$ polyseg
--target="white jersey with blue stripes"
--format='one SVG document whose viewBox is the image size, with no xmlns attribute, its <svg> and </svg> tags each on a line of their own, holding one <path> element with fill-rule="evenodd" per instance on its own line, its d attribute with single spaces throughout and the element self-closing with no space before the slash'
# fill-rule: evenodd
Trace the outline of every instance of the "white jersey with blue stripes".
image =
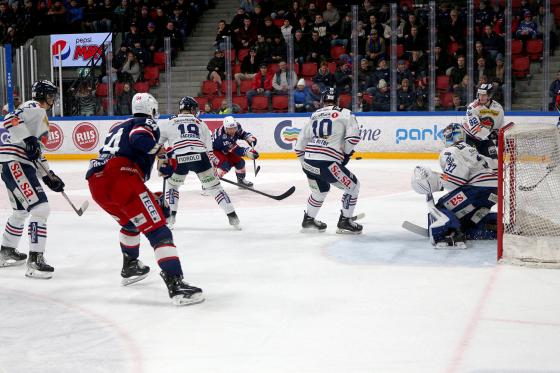
<svg viewBox="0 0 560 373">
<path fill-rule="evenodd" d="M 451 191 L 464 186 L 497 187 L 497 173 L 490 167 L 489 162 L 490 159 L 479 154 L 476 149 L 464 142 L 459 142 L 442 150 L 439 157 L 440 165 L 443 171 L 441 175 L 442 183 L 446 190 Z"/>
<path fill-rule="evenodd" d="M 345 154 L 349 154 L 360 141 L 359 130 L 358 124 L 354 115 L 347 109 L 334 106 L 327 106 L 314 112 L 309 121 L 300 132 L 298 138 L 295 148 L 296 153 L 298 157 L 303 157 L 308 160 L 342 161 Z"/>
<path fill-rule="evenodd" d="M 180 114 L 167 120 L 162 120 L 158 121 L 158 127 L 160 131 L 160 143 L 172 147 L 175 154 L 196 153 L 203 153 L 208 151 L 212 151 L 212 146 L 211 133 L 205 122 L 191 114 Z"/>
</svg>

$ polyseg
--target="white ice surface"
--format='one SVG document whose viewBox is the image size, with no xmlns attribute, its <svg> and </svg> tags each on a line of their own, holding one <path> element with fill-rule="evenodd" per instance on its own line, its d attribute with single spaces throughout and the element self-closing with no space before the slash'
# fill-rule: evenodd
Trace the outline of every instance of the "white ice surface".
<svg viewBox="0 0 560 373">
<path fill-rule="evenodd" d="M 174 235 L 187 280 L 205 290 L 206 302 L 185 308 L 171 305 L 148 242 L 142 238 L 141 259 L 153 269 L 147 279 L 129 287 L 120 286 L 121 257 L 116 223 L 93 202 L 82 218 L 75 215 L 60 196 L 49 192 L 52 211 L 48 226 L 47 260 L 56 269 L 52 280 L 25 279 L 23 267 L 0 268 L 0 372 L 250 372 L 339 373 L 352 372 L 560 372 L 560 273 L 556 270 L 524 268 L 495 264 L 495 242 L 477 242 L 464 251 L 433 250 L 426 239 L 401 229 L 403 219 L 424 225 L 426 210 L 422 197 L 409 190 L 411 168 L 418 163 L 436 167 L 432 161 L 352 161 L 350 166 L 362 183 L 356 212 L 366 212 L 363 236 L 342 236 L 334 233 L 339 213 L 341 192 L 333 188 L 318 217 L 329 225 L 326 234 L 308 235 L 298 233 L 308 194 L 307 183 L 296 161 L 257 161 L 263 168 L 254 182 L 257 188 L 278 193 L 295 184 L 297 191 L 281 203 L 226 185 L 240 218 L 243 231 L 233 231 L 212 198 L 199 195 L 199 182 L 190 175 L 181 194 L 180 208 Z M 86 162 L 54 162 L 51 167 L 65 180 L 69 196 L 78 204 L 90 196 L 84 176 Z M 0 218 L 2 225 L 11 211 L 3 187 L 0 192 Z M 149 183 L 153 190 L 161 189 L 160 179 Z M 20 243 L 20 250 L 27 251 L 27 238 Z M 252 164 L 247 167 L 252 180 Z"/>
</svg>

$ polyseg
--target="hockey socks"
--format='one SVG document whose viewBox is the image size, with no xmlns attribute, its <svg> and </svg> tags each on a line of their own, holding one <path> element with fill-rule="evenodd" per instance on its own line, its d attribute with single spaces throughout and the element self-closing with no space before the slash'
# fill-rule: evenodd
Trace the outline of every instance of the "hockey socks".
<svg viewBox="0 0 560 373">
<path fill-rule="evenodd" d="M 120 245 L 123 255 L 127 255 L 134 259 L 138 258 L 139 254 L 140 237 L 140 233 L 135 230 L 131 230 L 128 226 L 121 228 L 119 236 L 120 240 Z"/>
<path fill-rule="evenodd" d="M 211 188 L 207 190 L 214 198 L 218 204 L 221 209 L 223 210 L 226 215 L 229 214 L 234 211 L 234 207 L 230 200 L 229 195 L 223 190 L 224 189 L 220 187 L 218 188 Z"/>
<path fill-rule="evenodd" d="M 145 234 L 154 249 L 156 260 L 161 269 L 172 276 L 178 276 L 182 275 L 182 269 L 177 250 L 173 242 L 173 238 L 170 230 L 167 226 L 163 226 L 153 231 Z"/>
<path fill-rule="evenodd" d="M 312 193 L 309 197 L 307 203 L 306 215 L 312 218 L 316 217 L 326 197 L 327 193 L 328 192 L 323 192 L 325 193 Z"/>
<path fill-rule="evenodd" d="M 354 196 L 348 193 L 344 193 L 341 200 L 342 204 L 342 215 L 345 217 L 349 218 L 353 216 L 354 211 L 357 201 L 357 196 Z"/>
</svg>

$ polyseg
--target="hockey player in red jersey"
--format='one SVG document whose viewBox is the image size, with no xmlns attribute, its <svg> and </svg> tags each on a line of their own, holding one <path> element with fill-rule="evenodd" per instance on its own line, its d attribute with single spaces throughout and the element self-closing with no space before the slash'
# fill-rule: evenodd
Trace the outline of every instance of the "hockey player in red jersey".
<svg viewBox="0 0 560 373">
<path fill-rule="evenodd" d="M 213 135 L 213 152 L 216 158 L 215 163 L 217 170 L 218 176 L 221 177 L 227 173 L 234 166 L 236 171 L 237 180 L 239 184 L 243 184 L 247 187 L 252 187 L 253 184 L 245 179 L 246 174 L 245 163 L 243 156 L 256 160 L 259 156 L 258 152 L 254 150 L 257 140 L 255 136 L 248 132 L 243 130 L 240 124 L 231 116 L 224 117 L 223 125 L 216 130 Z M 245 140 L 251 147 L 242 147 L 236 142 L 239 140 Z"/>
<path fill-rule="evenodd" d="M 113 128 L 107 136 L 98 158 L 90 162 L 90 166 L 86 176 L 93 199 L 108 213 L 115 218 L 121 227 L 120 234 L 120 243 L 123 256 L 122 284 L 127 285 L 141 280 L 148 275 L 149 269 L 138 259 L 139 253 L 140 233 L 144 234 L 154 249 L 156 258 L 161 270 L 161 274 L 174 304 L 183 305 L 198 303 L 204 300 L 201 289 L 190 285 L 183 281 L 183 274 L 177 250 L 173 241 L 172 233 L 166 225 L 166 218 L 156 198 L 144 184 L 149 178 L 156 156 L 163 151 L 158 141 L 160 135 L 156 120 L 158 116 L 158 104 L 154 97 L 147 93 L 138 93 L 133 97 L 132 104 L 133 117 Z"/>
</svg>

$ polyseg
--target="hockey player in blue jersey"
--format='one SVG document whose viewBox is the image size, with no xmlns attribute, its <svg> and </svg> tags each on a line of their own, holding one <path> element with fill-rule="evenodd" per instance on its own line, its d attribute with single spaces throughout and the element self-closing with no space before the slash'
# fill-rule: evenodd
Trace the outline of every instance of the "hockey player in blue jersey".
<svg viewBox="0 0 560 373">
<path fill-rule="evenodd" d="M 39 180 L 40 177 L 44 184 L 56 192 L 62 192 L 65 186 L 62 180 L 49 169 L 49 165 L 42 153 L 41 140 L 47 136 L 49 131 L 49 123 L 46 111 L 52 108 L 56 98 L 57 88 L 52 82 L 45 80 L 34 82 L 32 89 L 32 100 L 26 102 L 14 111 L 5 116 L 3 124 L 9 135 L 9 140 L 0 146 L 0 167 L 2 180 L 5 184 L 13 210 L 11 215 L 8 219 L 2 239 L 2 243 L 0 251 L 0 267 L 24 264 L 28 255 L 17 251 L 17 247 L 24 229 L 25 220 L 29 217 L 28 231 L 29 235 L 29 257 L 27 261 L 26 277 L 49 279 L 53 276 L 54 268 L 46 263 L 43 255 L 45 250 L 47 233 L 47 221 L 50 211 L 47 197 Z"/>
<path fill-rule="evenodd" d="M 201 289 L 190 285 L 183 281 L 183 273 L 181 264 L 171 231 L 166 225 L 166 218 L 153 193 L 144 184 L 149 178 L 156 156 L 164 151 L 158 142 L 160 134 L 156 121 L 158 114 L 158 104 L 154 97 L 147 93 L 137 93 L 132 100 L 132 118 L 114 127 L 107 136 L 97 159 L 91 161 L 86 177 L 93 199 L 120 224 L 120 244 L 123 257 L 123 266 L 121 273 L 123 285 L 128 285 L 143 279 L 148 275 L 149 267 L 143 265 L 139 258 L 140 232 L 145 235 L 153 249 L 170 297 L 175 305 L 184 305 L 198 303 L 204 300 Z"/>
<path fill-rule="evenodd" d="M 218 176 L 222 178 L 233 166 L 236 170 L 237 182 L 247 187 L 252 187 L 253 183 L 246 180 L 245 160 L 241 157 L 246 157 L 252 159 L 257 159 L 260 155 L 254 148 L 257 142 L 256 137 L 242 128 L 240 123 L 232 116 L 226 116 L 223 121 L 223 125 L 215 130 L 212 138 L 213 142 L 213 153 L 215 157 L 214 162 L 217 169 Z M 243 147 L 238 144 L 238 140 L 243 140 L 247 142 L 250 147 Z"/>
<path fill-rule="evenodd" d="M 427 195 L 429 211 L 429 231 L 432 244 L 438 248 L 466 248 L 465 240 L 488 239 L 496 239 L 496 214 L 490 211 L 497 201 L 497 174 L 489 164 L 491 159 L 479 154 L 476 149 L 465 142 L 465 136 L 462 126 L 456 122 L 446 127 L 443 132 L 446 148 L 441 151 L 439 161 L 443 172 L 440 174 L 420 165 L 415 168 L 411 183 L 414 190 L 419 193 Z M 449 192 L 434 204 L 432 193 L 442 190 Z"/>
<path fill-rule="evenodd" d="M 354 221 L 353 214 L 359 194 L 360 184 L 356 176 L 350 172 L 346 166 L 352 156 L 354 148 L 360 141 L 358 124 L 353 114 L 347 109 L 336 107 L 337 98 L 336 91 L 332 88 L 328 88 L 322 94 L 321 100 L 323 107 L 313 113 L 305 127 L 301 130 L 295 147 L 295 151 L 305 173 L 311 190 L 302 224 L 302 232 L 324 232 L 327 227 L 325 223 L 315 219 L 329 191 L 332 184 L 343 191 L 341 214 L 337 226 L 337 233 L 361 234 L 362 226 Z"/>
</svg>

